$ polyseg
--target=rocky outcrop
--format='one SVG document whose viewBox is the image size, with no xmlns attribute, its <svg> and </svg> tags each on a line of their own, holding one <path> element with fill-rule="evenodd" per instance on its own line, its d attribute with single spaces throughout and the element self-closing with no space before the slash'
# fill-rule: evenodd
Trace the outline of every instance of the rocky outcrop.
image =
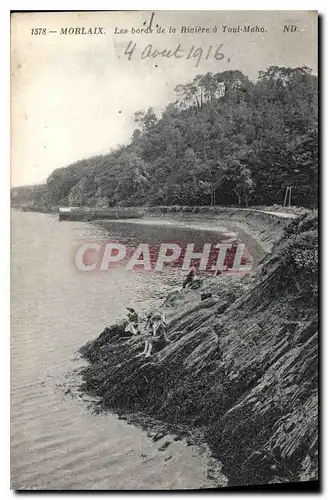
<svg viewBox="0 0 328 500">
<path fill-rule="evenodd" d="M 83 381 L 82 390 L 99 397 L 103 408 L 118 412 L 142 414 L 150 423 L 152 418 L 162 422 L 173 430 L 201 432 L 214 453 L 222 462 L 230 485 L 239 485 L 312 480 L 318 478 L 318 278 L 317 274 L 318 256 L 317 215 L 306 215 L 292 222 L 285 228 L 283 236 L 254 273 L 243 278 L 224 276 L 204 280 L 192 289 L 172 291 L 162 306 L 168 321 L 168 335 L 172 342 L 158 349 L 149 361 L 135 356 L 143 349 L 142 340 L 137 337 L 126 339 L 124 323 L 108 328 L 94 341 L 81 347 L 81 353 L 90 363 L 82 371 Z M 203 293 L 211 294 L 204 300 L 200 300 Z"/>
</svg>

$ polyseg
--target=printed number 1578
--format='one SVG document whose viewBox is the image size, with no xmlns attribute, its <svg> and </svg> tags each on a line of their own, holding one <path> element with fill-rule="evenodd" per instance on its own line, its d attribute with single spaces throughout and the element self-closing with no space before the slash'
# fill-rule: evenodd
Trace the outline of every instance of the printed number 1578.
<svg viewBox="0 0 328 500">
<path fill-rule="evenodd" d="M 45 35 L 46 33 L 46 28 L 32 28 L 31 30 L 31 34 L 34 35 Z"/>
</svg>

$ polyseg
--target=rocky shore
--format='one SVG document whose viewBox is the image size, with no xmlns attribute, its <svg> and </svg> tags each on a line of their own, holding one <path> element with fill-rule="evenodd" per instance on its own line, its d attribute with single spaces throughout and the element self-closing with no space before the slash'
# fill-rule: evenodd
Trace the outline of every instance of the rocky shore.
<svg viewBox="0 0 328 500">
<path fill-rule="evenodd" d="M 271 250 L 252 273 L 242 278 L 228 275 L 199 280 L 189 289 L 172 291 L 161 306 L 167 319 L 170 344 L 158 345 L 150 359 L 135 356 L 143 350 L 143 341 L 137 336 L 126 338 L 125 322 L 108 327 L 94 340 L 81 347 L 80 352 L 89 364 L 81 370 L 82 380 L 81 391 L 98 398 L 97 412 L 109 410 L 147 430 L 154 441 L 169 433 L 179 439 L 183 437 L 191 443 L 207 443 L 214 457 L 222 461 L 224 474 L 228 479 L 228 486 L 316 480 L 318 472 L 318 303 L 318 240 L 317 213 L 303 215 L 287 224 L 273 222 L 280 230 L 271 227 L 271 234 L 259 225 L 262 215 L 253 223 L 262 239 Z M 243 225 L 244 218 L 232 222 Z"/>
</svg>

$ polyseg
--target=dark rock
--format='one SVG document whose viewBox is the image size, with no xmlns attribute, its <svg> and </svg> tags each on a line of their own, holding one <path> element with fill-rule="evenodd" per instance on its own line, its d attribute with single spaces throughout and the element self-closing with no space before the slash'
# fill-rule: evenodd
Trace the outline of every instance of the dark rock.
<svg viewBox="0 0 328 500">
<path fill-rule="evenodd" d="M 156 442 L 164 437 L 165 435 L 166 434 L 160 432 L 158 433 L 154 436 L 152 438 L 153 441 Z"/>
<path fill-rule="evenodd" d="M 159 451 L 163 451 L 172 443 L 169 441 L 165 441 L 165 443 L 163 443 L 163 445 L 158 448 Z"/>
</svg>

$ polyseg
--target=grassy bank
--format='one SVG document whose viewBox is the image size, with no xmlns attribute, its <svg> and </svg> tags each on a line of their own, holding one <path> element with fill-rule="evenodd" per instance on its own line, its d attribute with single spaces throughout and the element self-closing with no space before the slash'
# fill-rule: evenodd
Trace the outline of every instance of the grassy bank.
<svg viewBox="0 0 328 500">
<path fill-rule="evenodd" d="M 273 250 L 253 273 L 241 279 L 233 277 L 206 278 L 200 284 L 200 288 L 171 292 L 162 306 L 168 320 L 168 334 L 172 342 L 165 346 L 160 346 L 149 361 L 134 357 L 143 349 L 142 340 L 135 336 L 127 341 L 123 323 L 105 329 L 98 338 L 82 347 L 80 352 L 90 363 L 83 370 L 83 390 L 100 398 L 102 408 L 129 415 L 136 422 L 149 428 L 155 423 L 167 431 L 205 439 L 215 456 L 221 460 L 230 485 L 315 479 L 317 475 L 318 398 L 317 393 L 317 244 L 317 215 L 303 215 L 286 226 L 280 239 L 274 246 Z M 201 300 L 201 292 L 212 293 L 206 300 Z"/>
</svg>

